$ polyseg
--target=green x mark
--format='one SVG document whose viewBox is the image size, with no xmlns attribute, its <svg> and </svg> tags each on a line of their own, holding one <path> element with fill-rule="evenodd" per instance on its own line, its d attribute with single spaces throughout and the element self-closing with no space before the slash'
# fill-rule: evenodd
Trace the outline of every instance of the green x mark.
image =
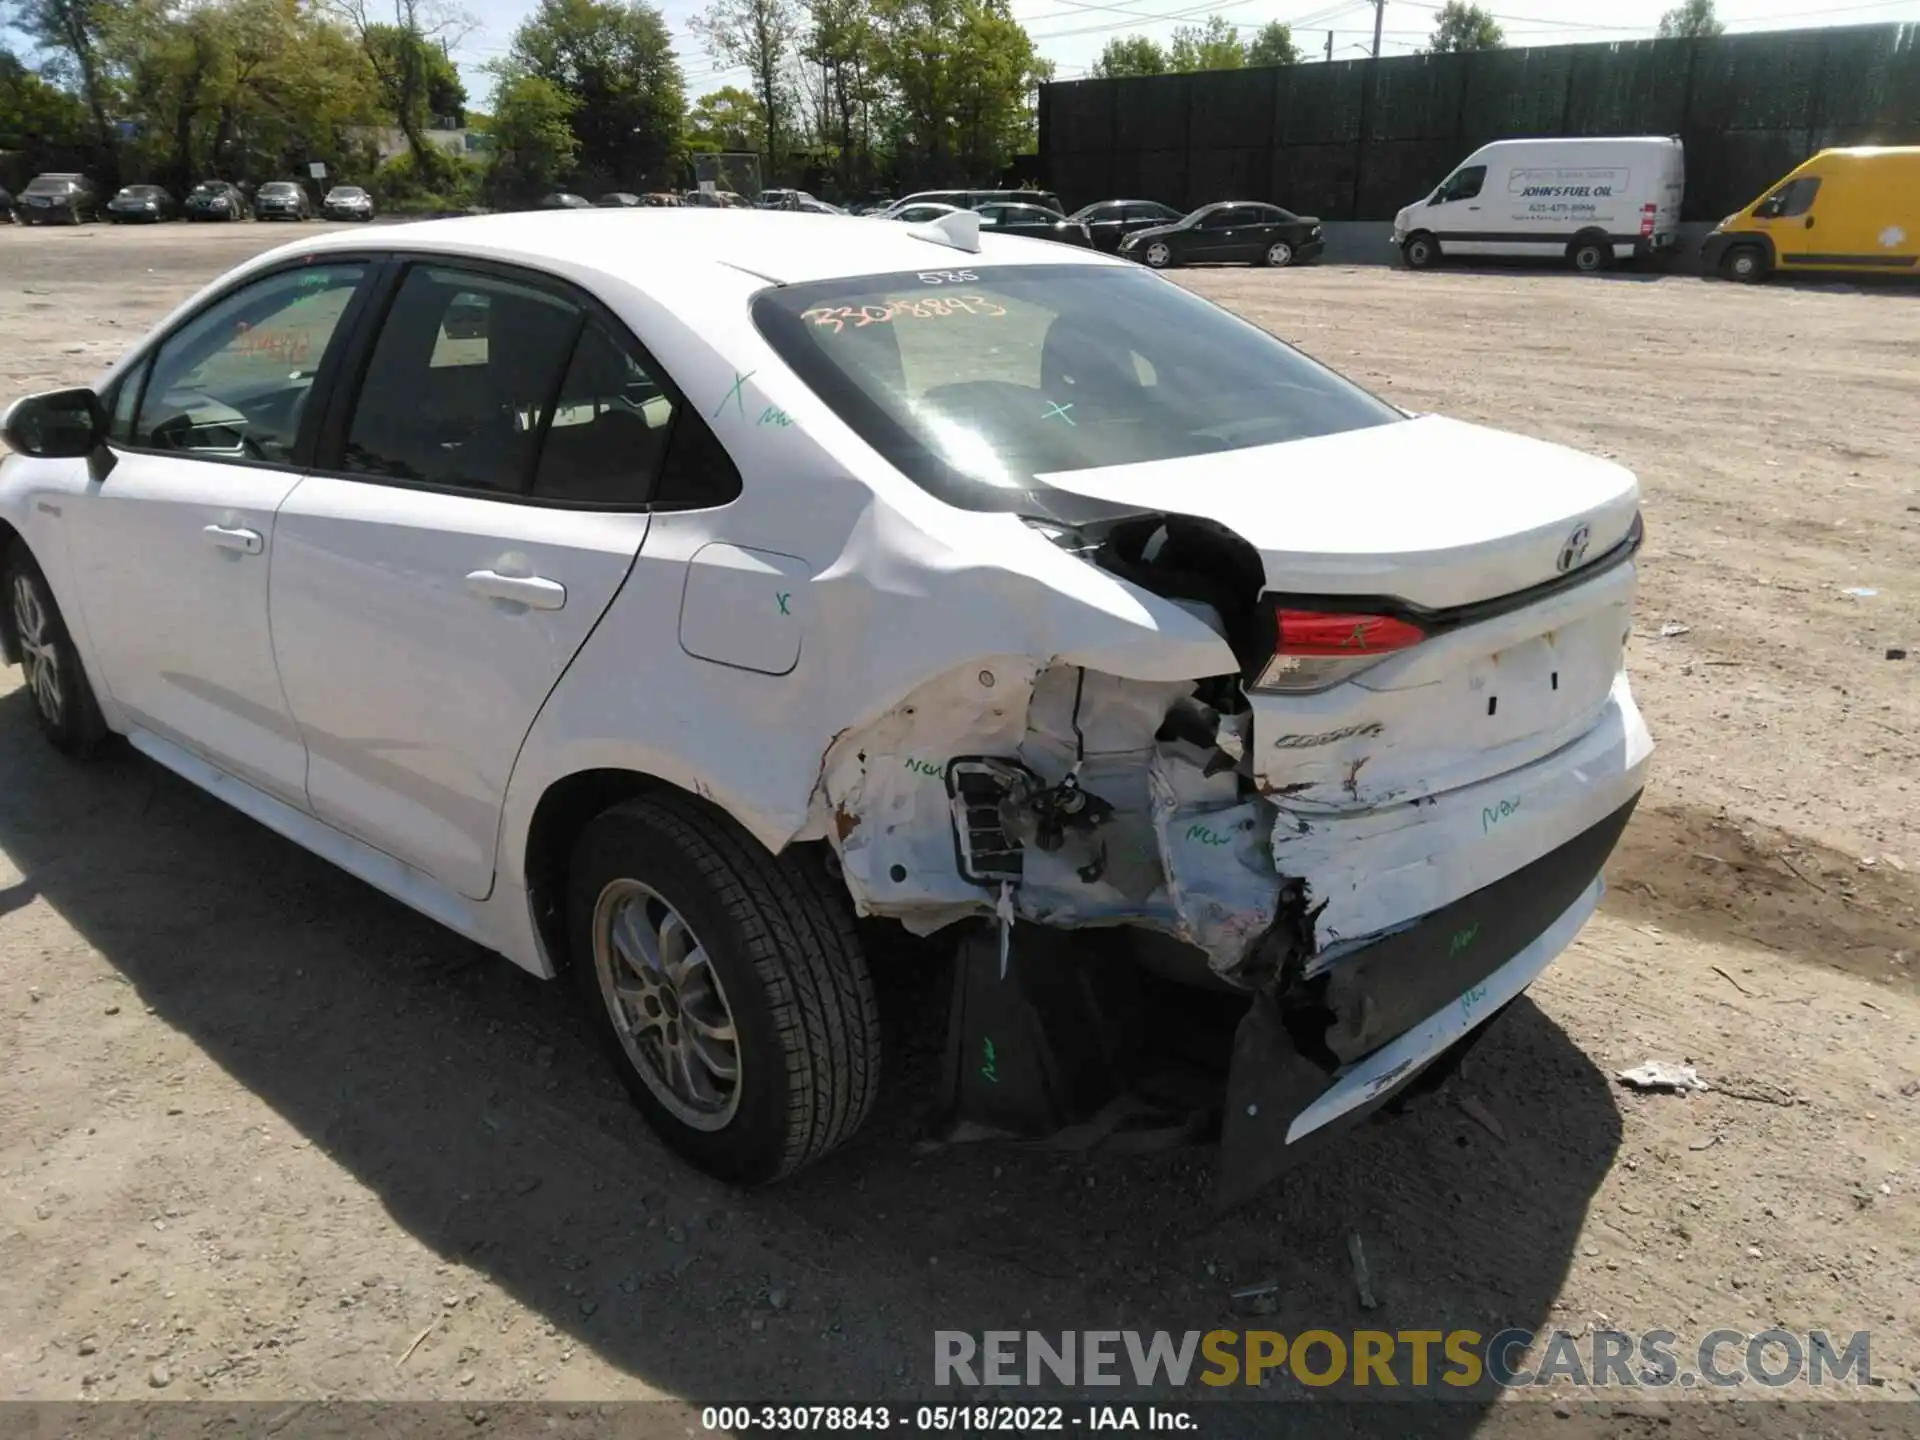
<svg viewBox="0 0 1920 1440">
<path fill-rule="evenodd" d="M 775 592 L 780 615 L 785 616 L 790 615 L 789 604 L 792 592 Z"/>
</svg>

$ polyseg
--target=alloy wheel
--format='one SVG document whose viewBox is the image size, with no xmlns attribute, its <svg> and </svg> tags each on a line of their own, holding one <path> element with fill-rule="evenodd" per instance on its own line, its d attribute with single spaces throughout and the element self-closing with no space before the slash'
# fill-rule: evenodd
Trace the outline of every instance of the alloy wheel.
<svg viewBox="0 0 1920 1440">
<path fill-rule="evenodd" d="M 601 891 L 592 919 L 593 955 L 600 992 L 626 1056 L 650 1091 L 674 1116 L 695 1129 L 715 1132 L 729 1125 L 737 1111 L 741 1093 L 740 1046 L 733 1014 L 718 976 L 703 945 L 677 910 L 650 887 L 631 879 L 613 881 Z"/>
<path fill-rule="evenodd" d="M 1267 252 L 1267 261 L 1270 266 L 1279 267 L 1284 267 L 1290 264 L 1294 254 L 1289 243 L 1283 241 L 1274 243 Z"/>
<path fill-rule="evenodd" d="M 1156 241 L 1149 244 L 1145 252 L 1145 258 L 1149 266 L 1156 268 L 1163 268 L 1170 262 L 1171 256 L 1170 248 L 1163 242 Z"/>
<path fill-rule="evenodd" d="M 58 642 L 54 637 L 46 610 L 31 580 L 24 573 L 13 576 L 13 616 L 22 654 L 25 677 L 43 717 L 51 727 L 60 727 L 65 716 Z"/>
</svg>

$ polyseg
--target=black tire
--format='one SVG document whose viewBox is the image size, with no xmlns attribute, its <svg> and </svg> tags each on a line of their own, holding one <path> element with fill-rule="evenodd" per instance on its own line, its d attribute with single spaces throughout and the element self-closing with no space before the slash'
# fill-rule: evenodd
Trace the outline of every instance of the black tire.
<svg viewBox="0 0 1920 1440">
<path fill-rule="evenodd" d="M 1417 270 L 1431 269 L 1441 261 L 1442 253 L 1439 243 L 1432 235 L 1424 232 L 1417 232 L 1408 237 L 1402 248 L 1402 256 L 1409 268 Z"/>
<path fill-rule="evenodd" d="M 1285 268 L 1293 263 L 1295 254 L 1294 247 L 1288 241 L 1275 241 L 1267 247 L 1259 263 L 1270 268 Z"/>
<path fill-rule="evenodd" d="M 19 649 L 26 684 L 41 731 L 55 748 L 74 758 L 84 758 L 96 752 L 109 733 L 65 622 L 43 573 L 24 543 L 16 539 L 3 556 L 7 634 Z"/>
<path fill-rule="evenodd" d="M 1140 258 L 1149 268 L 1160 269 L 1170 268 L 1177 262 L 1171 245 L 1161 240 L 1152 240 L 1140 247 Z"/>
<path fill-rule="evenodd" d="M 568 916 L 572 973 L 596 1031 L 638 1108 L 669 1145 L 701 1168 L 723 1179 L 752 1185 L 782 1178 L 842 1144 L 865 1122 L 877 1092 L 880 1063 L 878 1010 L 865 957 L 845 894 L 807 857 L 774 857 L 718 809 L 677 791 L 659 791 L 620 805 L 592 821 L 576 845 L 569 872 Z M 653 1054 L 633 1031 L 641 1016 L 622 1007 L 627 1031 L 615 1019 L 612 947 L 595 934 L 610 929 L 622 904 L 637 906 L 643 919 L 671 907 L 702 951 L 733 1035 L 735 1075 L 731 1087 L 717 1087 L 732 1107 L 692 1124 L 657 1093 L 666 1068 L 629 1053 Z M 691 1004 L 665 1007 L 692 1045 Z"/>
<path fill-rule="evenodd" d="M 1574 269 L 1582 274 L 1597 274 L 1611 268 L 1614 260 L 1612 244 L 1603 237 L 1589 237 L 1576 240 L 1568 249 L 1568 258 Z"/>
<path fill-rule="evenodd" d="M 1721 272 L 1726 279 L 1739 283 L 1755 284 L 1763 281 L 1767 276 L 1769 269 L 1766 253 L 1761 247 L 1749 244 L 1735 246 L 1728 250 L 1721 263 Z"/>
</svg>

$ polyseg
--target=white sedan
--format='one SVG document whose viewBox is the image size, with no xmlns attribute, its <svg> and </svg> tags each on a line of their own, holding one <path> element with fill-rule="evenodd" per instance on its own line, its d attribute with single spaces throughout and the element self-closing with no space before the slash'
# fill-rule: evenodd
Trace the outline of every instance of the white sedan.
<svg viewBox="0 0 1920 1440">
<path fill-rule="evenodd" d="M 637 1103 L 672 1145 L 716 1174 L 751 1182 L 785 1175 L 852 1136 L 874 1103 L 881 1037 L 860 916 L 958 937 L 976 988 L 1051 964 L 1048 932 L 1081 929 L 1072 954 L 1143 966 L 1240 997 L 1224 1140 L 1265 1166 L 1386 1099 L 1512 999 L 1565 947 L 1599 901 L 1599 872 L 1642 788 L 1651 745 L 1622 668 L 1641 532 L 1636 480 L 1619 466 L 1536 441 L 1394 408 L 1221 309 L 1126 261 L 980 232 L 967 213 L 912 227 L 789 214 L 683 210 L 500 215 L 307 238 L 238 267 L 185 304 L 90 388 L 27 397 L 6 413 L 0 487 L 4 644 L 54 745 L 84 757 L 110 735 L 373 885 L 543 977 L 570 971 Z M 1018 1058 L 989 1034 L 964 1076 L 1012 1083 Z"/>
</svg>

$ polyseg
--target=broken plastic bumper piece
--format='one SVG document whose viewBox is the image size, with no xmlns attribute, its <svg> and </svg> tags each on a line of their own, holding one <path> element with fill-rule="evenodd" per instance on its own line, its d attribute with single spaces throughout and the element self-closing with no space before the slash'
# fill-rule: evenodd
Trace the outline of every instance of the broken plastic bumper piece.
<svg viewBox="0 0 1920 1440">
<path fill-rule="evenodd" d="M 1573 939 L 1598 905 L 1604 887 L 1599 875 L 1639 799 L 1637 794 L 1615 812 L 1549 853 L 1493 883 L 1353 951 L 1313 977 L 1258 993 L 1236 1032 L 1223 1121 L 1217 1199 L 1228 1206 L 1249 1197 L 1322 1141 L 1371 1112 L 1470 1036 L 1522 992 Z"/>
</svg>

